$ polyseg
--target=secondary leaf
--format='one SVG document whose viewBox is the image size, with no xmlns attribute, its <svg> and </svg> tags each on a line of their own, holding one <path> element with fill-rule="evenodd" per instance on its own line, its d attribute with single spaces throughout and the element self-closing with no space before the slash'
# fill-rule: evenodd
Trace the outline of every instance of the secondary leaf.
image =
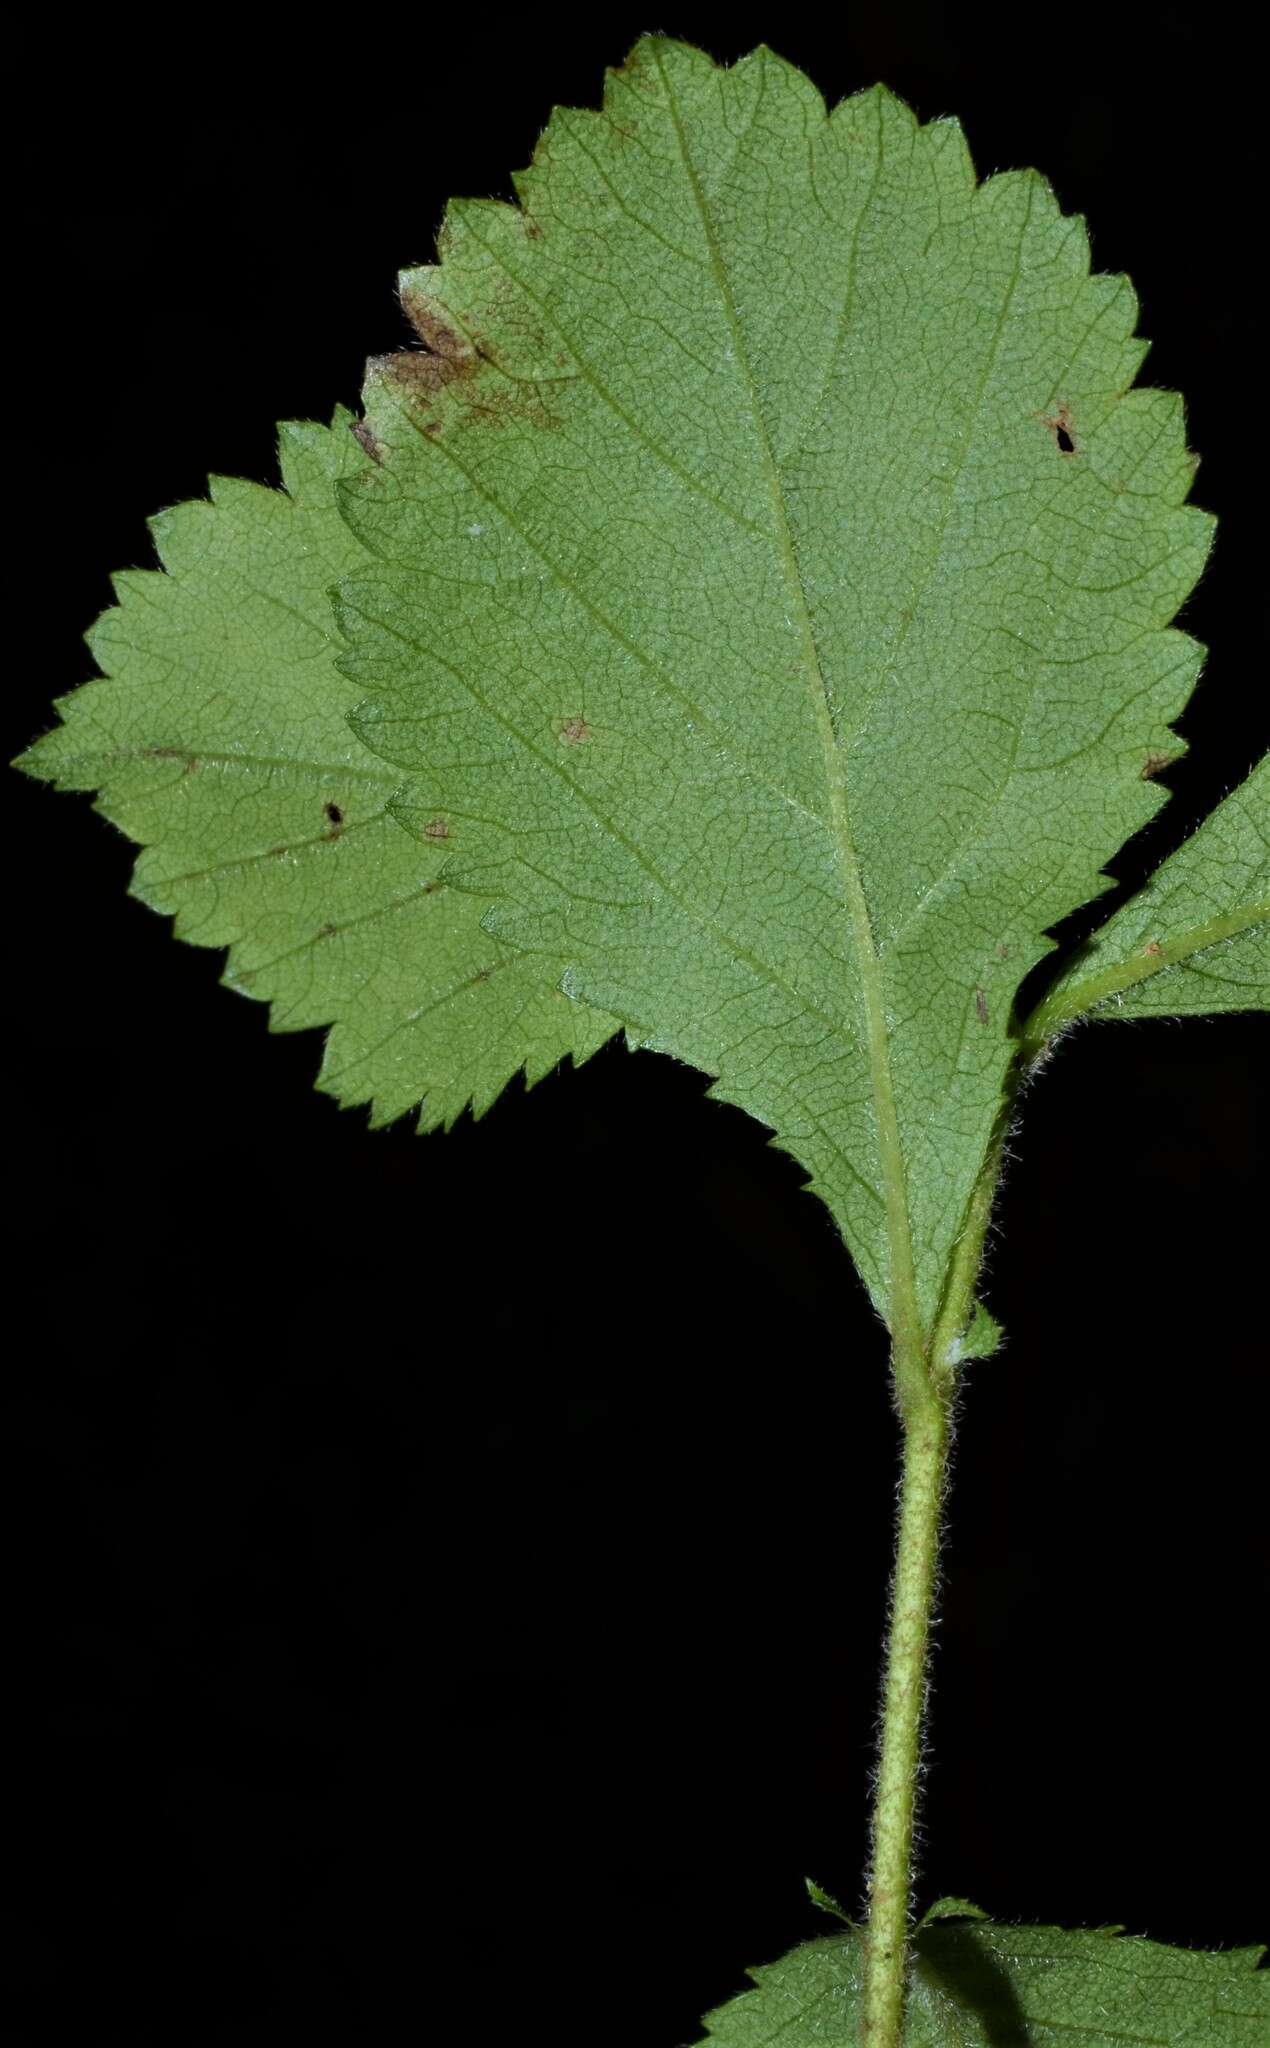
<svg viewBox="0 0 1270 2048">
<path fill-rule="evenodd" d="M 612 1021 L 559 995 L 560 971 L 506 947 L 480 928 L 485 905 L 449 885 L 450 837 L 406 835 L 389 813 L 400 778 L 356 739 L 347 721 L 351 689 L 334 665 L 330 585 L 362 560 L 362 550 L 337 513 L 334 482 L 367 465 L 342 413 L 331 430 L 305 424 L 280 430 L 285 493 L 214 478 L 211 503 L 180 506 L 150 523 L 165 572 L 131 572 L 115 579 L 117 602 L 89 637 L 105 676 L 59 702 L 64 723 L 36 744 L 18 765 L 65 788 L 101 790 L 97 808 L 146 849 L 137 862 L 133 892 L 174 919 L 183 939 L 230 948 L 227 982 L 272 1004 L 273 1029 L 330 1024 L 320 1083 L 347 1103 L 373 1099 L 379 1122 L 423 1102 L 424 1125 L 451 1122 L 469 1102 L 481 1111 L 523 1064 L 531 1081 L 568 1053 L 582 1059 L 614 1030 Z"/>
<path fill-rule="evenodd" d="M 904 2039 L 908 2048 L 1086 2048 L 1131 2048 L 1167 2042 L 1170 2048 L 1262 2048 L 1270 2021 L 1270 1973 L 1257 1969 L 1260 1948 L 1220 1954 L 1180 1950 L 1110 1932 L 998 1926 L 986 1920 L 960 1921 L 929 1916 L 916 1934 Z M 725 2048 L 845 2048 L 856 2048 L 860 2010 L 864 1936 L 853 1931 L 803 1945 L 772 1965 L 750 1971 L 756 1987 L 706 2017 L 708 2040 Z M 973 1913 L 963 1902 L 949 1901 L 947 1907 Z"/>
<path fill-rule="evenodd" d="M 1163 751 L 1199 668 L 1199 650 L 1167 624 L 1200 573 L 1212 521 L 1183 503 L 1193 474 L 1176 397 L 1130 387 L 1144 351 L 1126 281 L 1089 275 L 1086 236 L 1034 173 L 1007 173 L 978 186 L 956 123 L 925 126 L 880 88 L 827 113 L 808 80 L 764 49 L 727 71 L 696 51 L 654 37 L 608 80 L 603 113 L 557 111 L 518 190 L 520 207 L 461 200 L 446 213 L 439 265 L 404 277 L 402 298 L 425 346 L 370 366 L 366 432 L 378 463 L 345 487 L 347 517 L 377 562 L 341 592 L 360 737 L 410 782 L 395 814 L 416 831 L 440 813 L 466 821 L 455 878 L 491 904 L 485 925 L 505 943 L 566 961 L 564 988 L 625 1022 L 631 1038 L 702 1067 L 808 1168 L 893 1328 L 928 1327 L 1003 1093 L 1015 987 L 1049 945 L 1045 929 L 1101 888 L 1104 863 L 1162 800 L 1142 766 Z"/>
<path fill-rule="evenodd" d="M 1066 1021 L 1085 1012 L 1112 1019 L 1270 1008 L 1270 760 L 1268 756 L 1088 944 L 1053 988 L 1028 1032 L 1038 1044 Z"/>
</svg>

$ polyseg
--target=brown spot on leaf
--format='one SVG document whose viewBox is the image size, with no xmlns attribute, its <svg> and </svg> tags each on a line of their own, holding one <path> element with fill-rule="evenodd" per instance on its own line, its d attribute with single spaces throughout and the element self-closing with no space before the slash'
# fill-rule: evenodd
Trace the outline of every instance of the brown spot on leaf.
<svg viewBox="0 0 1270 2048">
<path fill-rule="evenodd" d="M 350 429 L 353 436 L 374 463 L 380 464 L 382 460 L 382 448 L 365 420 L 352 423 Z"/>
<path fill-rule="evenodd" d="M 423 827 L 423 836 L 429 840 L 438 841 L 447 840 L 450 835 L 448 823 L 443 818 L 434 818 Z"/>
<path fill-rule="evenodd" d="M 407 287 L 401 294 L 402 305 L 424 347 L 372 358 L 367 372 L 391 384 L 409 401 L 415 423 L 425 435 L 440 434 L 447 414 L 457 404 L 464 418 L 495 426 L 514 416 L 540 426 L 554 426 L 560 423 L 548 413 L 536 386 L 528 380 L 502 372 L 495 350 L 479 336 L 459 333 L 442 314 L 436 303 L 418 289 Z"/>
<path fill-rule="evenodd" d="M 1161 944 L 1157 941 L 1153 940 L 1147 943 L 1143 949 L 1145 956 L 1156 957 L 1160 957 L 1162 952 Z"/>
<path fill-rule="evenodd" d="M 997 955 L 1002 959 L 1008 958 L 1009 950 L 1005 942 L 998 941 L 995 948 Z"/>
<path fill-rule="evenodd" d="M 1149 752 L 1140 773 L 1140 779 L 1152 780 L 1171 764 L 1176 756 L 1153 750 Z"/>
<path fill-rule="evenodd" d="M 1070 406 L 1064 401 L 1043 417 L 1043 422 L 1051 433 L 1060 452 L 1069 456 L 1078 452 Z"/>
<path fill-rule="evenodd" d="M 328 801 L 324 806 L 324 814 L 331 829 L 326 836 L 331 839 L 338 838 L 344 826 L 344 813 L 340 806 L 332 801 Z"/>
<path fill-rule="evenodd" d="M 435 304 L 418 290 L 407 287 L 399 294 L 402 308 L 429 355 L 451 365 L 451 376 L 475 351 L 472 344 L 463 337 L 442 317 Z"/>
<path fill-rule="evenodd" d="M 560 736 L 567 742 L 574 745 L 586 743 L 593 737 L 592 729 L 587 721 L 579 716 L 572 716 L 563 721 L 560 728 Z"/>
<path fill-rule="evenodd" d="M 182 762 L 185 776 L 198 771 L 199 763 L 197 756 L 183 749 L 166 745 L 157 745 L 143 750 L 149 758 Z"/>
<path fill-rule="evenodd" d="M 977 987 L 975 991 L 975 1003 L 976 1013 L 981 1024 L 987 1026 L 989 1022 L 989 1016 L 985 993 L 982 987 Z"/>
<path fill-rule="evenodd" d="M 393 383 L 426 408 L 444 388 L 458 381 L 472 378 L 478 371 L 480 359 L 473 344 L 459 334 L 421 291 L 407 287 L 400 295 L 402 308 L 424 347 L 420 350 L 404 350 L 370 360 L 368 368 Z"/>
<path fill-rule="evenodd" d="M 328 922 L 321 927 L 317 935 L 318 939 L 325 939 L 336 935 L 338 927 L 333 923 Z"/>
<path fill-rule="evenodd" d="M 524 215 L 524 232 L 527 239 L 536 241 L 543 239 L 543 229 L 530 215 Z"/>
</svg>

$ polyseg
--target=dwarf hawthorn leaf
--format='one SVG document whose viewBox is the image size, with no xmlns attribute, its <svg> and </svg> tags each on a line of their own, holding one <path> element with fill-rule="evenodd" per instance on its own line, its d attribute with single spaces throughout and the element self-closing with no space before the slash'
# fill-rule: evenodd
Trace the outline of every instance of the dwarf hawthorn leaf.
<svg viewBox="0 0 1270 2048">
<path fill-rule="evenodd" d="M 727 71 L 686 46 L 649 37 L 608 81 L 602 112 L 556 111 L 512 204 L 458 200 L 447 211 L 436 265 L 403 276 L 402 300 L 423 345 L 370 364 L 364 433 L 379 460 L 342 486 L 348 520 L 375 561 L 344 582 L 339 603 L 360 738 L 408 784 L 393 813 L 416 834 L 437 814 L 466 821 L 449 872 L 489 905 L 484 924 L 503 943 L 565 959 L 564 989 L 624 1021 L 631 1040 L 688 1060 L 773 1131 L 832 1209 L 883 1314 L 928 1325 L 1003 1093 L 1015 988 L 1050 945 L 1045 929 L 1103 887 L 1103 865 L 1162 801 L 1142 761 L 1178 749 L 1169 727 L 1192 689 L 1201 653 L 1168 624 L 1201 570 L 1212 521 L 1184 503 L 1193 475 L 1178 398 L 1131 385 L 1144 353 L 1126 280 L 1090 274 L 1085 232 L 1032 171 L 978 183 L 955 122 L 924 126 L 881 88 L 827 110 L 806 77 L 763 49 Z"/>
<path fill-rule="evenodd" d="M 853 1925 L 849 1917 L 838 1901 L 813 1879 L 805 1877 L 804 1882 L 811 1903 L 824 1913 L 843 1922 L 849 1926 Z"/>
<path fill-rule="evenodd" d="M 285 492 L 213 478 L 210 503 L 182 505 L 151 522 L 164 571 L 131 572 L 115 579 L 117 602 L 89 636 L 104 675 L 59 702 L 64 723 L 35 744 L 18 765 L 65 788 L 100 790 L 97 807 L 142 846 L 132 889 L 194 943 L 231 948 L 226 981 L 271 1003 L 273 1029 L 332 1024 L 319 1082 L 346 1103 L 372 1099 L 379 1122 L 420 1104 L 425 1126 L 452 1121 L 469 1102 L 479 1114 L 522 1065 L 532 1081 L 569 1053 L 583 1059 L 615 1026 L 558 993 L 561 967 L 512 950 L 480 928 L 486 905 L 451 886 L 447 872 L 464 826 L 441 815 L 418 838 L 407 835 L 389 814 L 399 777 L 354 737 L 347 720 L 351 688 L 335 667 L 329 589 L 363 554 L 335 507 L 334 481 L 367 465 L 343 413 L 332 428 L 286 425 L 279 440 Z"/>
<path fill-rule="evenodd" d="M 1132 2048 L 1167 2042 L 1170 2048 L 1262 2048 L 1270 2021 L 1270 1973 L 1257 1969 L 1260 1948 L 1222 1954 L 1191 1952 L 1109 1932 L 999 1926 L 987 1921 L 928 1917 L 915 1936 L 904 2038 L 907 2048 L 1094 2048 Z M 750 1971 L 755 1987 L 706 2017 L 707 2039 L 723 2048 L 837 2048 L 856 2048 L 863 1969 L 863 1934 L 853 1931 L 800 1946 L 773 1965 Z M 947 1911 L 974 1913 L 963 1901 L 946 1901 Z"/>
<path fill-rule="evenodd" d="M 1270 1008 L 1270 759 L 1268 755 L 1084 948 L 1039 1010 L 1030 1034 L 1040 1040 L 1071 1018 L 1086 1013 L 1109 1018 L 1140 1018 Z"/>
<path fill-rule="evenodd" d="M 944 1919 L 969 1919 L 986 1921 L 989 1917 L 984 1911 L 972 1902 L 954 1896 L 942 1897 L 931 1904 L 924 1913 L 919 1924 L 924 1927 Z"/>
<path fill-rule="evenodd" d="M 999 1322 L 980 1302 L 975 1302 L 969 1326 L 951 1347 L 950 1364 L 959 1365 L 974 1360 L 986 1360 L 995 1354 L 1004 1340 L 1004 1332 Z"/>
</svg>

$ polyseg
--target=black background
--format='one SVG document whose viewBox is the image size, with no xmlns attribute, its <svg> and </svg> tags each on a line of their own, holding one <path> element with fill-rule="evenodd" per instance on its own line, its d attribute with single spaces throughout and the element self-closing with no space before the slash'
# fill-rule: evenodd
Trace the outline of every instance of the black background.
<svg viewBox="0 0 1270 2048">
<path fill-rule="evenodd" d="M 23 1732 L 9 1747 L 11 1988 L 23 2041 L 246 2043 L 306 2038 L 553 2040 L 676 2048 L 753 1961 L 822 1926 L 801 1895 L 805 1872 L 858 1904 L 896 1452 L 882 1336 L 827 1220 L 759 1132 L 670 1062 L 614 1048 L 442 1138 L 379 1132 L 311 1092 L 316 1036 L 268 1039 L 262 1011 L 217 986 L 221 958 L 172 944 L 166 925 L 124 895 L 132 852 L 89 806 L 9 778 L 13 1320 L 26 1328 L 4 1388 L 11 1668 Z M 1118 866 L 1139 875 L 1248 769 L 1264 737 L 1263 550 L 1253 502 L 1266 436 L 1250 315 L 1264 199 L 1254 60 L 1232 9 L 988 10 L 849 6 L 818 27 L 792 9 L 513 18 L 383 10 L 285 29 L 218 14 L 84 38 L 62 21 L 37 38 L 10 91 L 33 118 L 18 172 L 26 345 L 18 415 L 31 440 L 9 481 L 34 564 L 9 603 L 35 644 L 10 670 L 11 753 L 49 723 L 48 699 L 91 673 L 79 636 L 109 599 L 108 571 L 150 561 L 145 516 L 202 490 L 208 469 L 273 479 L 273 421 L 355 403 L 364 356 L 402 342 L 393 273 L 426 258 L 448 192 L 509 194 L 553 102 L 597 104 L 603 67 L 656 25 L 734 58 L 764 36 L 836 98 L 882 77 L 925 117 L 958 112 L 981 172 L 1035 162 L 1090 224 L 1098 267 L 1131 270 L 1154 347 L 1143 376 L 1186 392 L 1200 501 L 1223 520 L 1216 554 L 1185 621 L 1211 647 L 1166 814 Z M 989 1292 L 1010 1346 L 970 1374 L 961 1414 L 925 1794 L 920 1899 L 956 1890 L 1004 1917 L 1129 1926 L 1168 1941 L 1220 1945 L 1270 1933 L 1246 1853 L 1265 1829 L 1257 1692 L 1265 1584 L 1264 1025 L 1254 1017 L 1077 1032 L 1028 1099 L 1003 1200 Z"/>
</svg>

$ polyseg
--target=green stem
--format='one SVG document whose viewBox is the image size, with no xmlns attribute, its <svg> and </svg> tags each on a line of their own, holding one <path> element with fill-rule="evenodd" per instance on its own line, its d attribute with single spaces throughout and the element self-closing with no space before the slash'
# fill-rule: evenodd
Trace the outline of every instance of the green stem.
<svg viewBox="0 0 1270 2048">
<path fill-rule="evenodd" d="M 905 1415 L 901 1502 L 884 1697 L 882 1743 L 874 1810 L 869 1922 L 866 1937 L 862 2041 L 868 2048 L 901 2048 L 905 2000 L 915 1799 L 926 1688 L 926 1662 L 934 1591 L 949 1430 L 949 1402 L 934 1392 L 919 1410 Z"/>
<path fill-rule="evenodd" d="M 1125 958 L 1076 981 L 1065 974 L 1024 1024 L 1020 1039 L 1020 1053 L 1025 1061 L 1039 1057 L 1056 1031 L 1145 979 L 1240 934 L 1270 917 L 1270 899 L 1236 908 L 1163 941 L 1152 940 Z"/>
</svg>

